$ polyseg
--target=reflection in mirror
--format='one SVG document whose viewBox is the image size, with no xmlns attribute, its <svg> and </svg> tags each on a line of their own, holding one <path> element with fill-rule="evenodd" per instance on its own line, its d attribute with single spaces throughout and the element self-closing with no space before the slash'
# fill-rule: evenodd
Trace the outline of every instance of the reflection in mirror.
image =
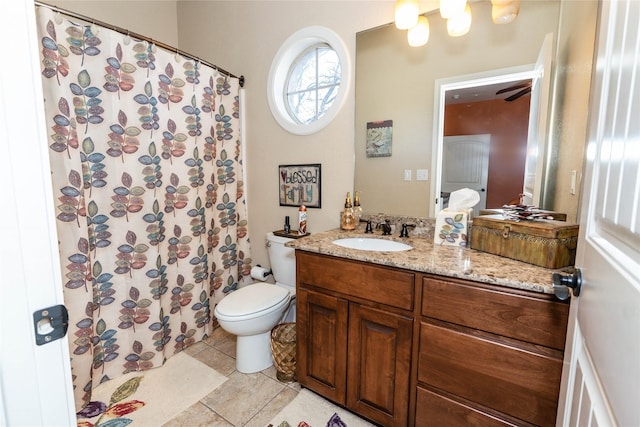
<svg viewBox="0 0 640 427">
<path fill-rule="evenodd" d="M 597 2 L 523 1 L 518 18 L 512 24 L 496 25 L 491 23 L 491 4 L 487 0 L 471 3 L 474 20 L 470 31 L 465 37 L 453 38 L 447 35 L 445 22 L 436 11 L 430 14 L 431 36 L 427 45 L 416 49 L 408 46 L 405 32 L 397 30 L 392 24 L 359 33 L 356 39 L 355 189 L 360 191 L 364 212 L 419 216 L 435 216 L 433 206 L 439 197 L 435 190 L 436 171 L 431 167 L 434 149 L 434 89 L 436 80 L 506 68 L 532 66 L 536 60 L 546 34 L 552 32 L 557 41 L 550 108 L 550 135 L 554 145 L 548 149 L 549 157 L 558 168 L 548 175 L 551 181 L 564 179 L 564 167 L 580 171 L 587 117 L 573 113 L 587 104 Z M 366 157 L 366 123 L 384 120 L 392 120 L 391 157 Z M 577 208 L 577 195 L 560 194 L 568 184 L 555 184 L 555 202 L 575 220 Z M 577 32 L 586 35 L 578 40 L 569 36 Z M 501 200 L 513 197 L 510 190 Z M 545 165 L 551 170 L 549 159 L 544 159 Z M 571 152 L 564 161 L 562 152 Z M 405 180 L 406 171 L 410 171 L 410 180 Z M 571 140 L 579 147 L 570 147 Z M 577 80 L 572 74 L 582 74 Z M 418 179 L 426 174 L 427 180 Z"/>
<path fill-rule="evenodd" d="M 485 209 L 499 208 L 506 204 L 518 203 L 523 190 L 527 152 L 533 69 L 529 67 L 520 67 L 512 69 L 492 71 L 479 75 L 439 79 L 436 83 L 436 93 L 434 129 L 434 161 L 432 167 L 436 172 L 435 192 L 441 196 L 435 211 L 448 207 L 448 195 L 453 191 L 463 188 L 469 188 L 480 192 L 480 202 L 474 208 L 475 216 Z"/>
</svg>

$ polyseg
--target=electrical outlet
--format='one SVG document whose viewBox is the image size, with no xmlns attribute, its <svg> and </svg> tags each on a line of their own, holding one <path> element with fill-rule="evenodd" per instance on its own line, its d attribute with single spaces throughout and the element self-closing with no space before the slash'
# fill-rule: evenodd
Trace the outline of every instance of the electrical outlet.
<svg viewBox="0 0 640 427">
<path fill-rule="evenodd" d="M 416 172 L 416 180 L 419 181 L 427 181 L 428 179 L 428 169 L 417 169 Z"/>
<path fill-rule="evenodd" d="M 570 189 L 570 193 L 571 195 L 575 195 L 576 193 L 577 173 L 577 171 L 572 169 L 571 174 Z"/>
<path fill-rule="evenodd" d="M 407 181 L 411 181 L 412 179 L 412 170 L 404 170 L 404 180 Z"/>
</svg>

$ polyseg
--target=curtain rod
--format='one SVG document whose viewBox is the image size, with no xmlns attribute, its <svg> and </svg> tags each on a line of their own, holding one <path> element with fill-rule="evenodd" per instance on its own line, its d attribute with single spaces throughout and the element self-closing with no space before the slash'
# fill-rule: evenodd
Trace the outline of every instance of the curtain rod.
<svg viewBox="0 0 640 427">
<path fill-rule="evenodd" d="M 245 76 L 236 76 L 228 71 L 195 56 L 182 51 L 174 47 L 152 39 L 150 38 L 110 24 L 99 21 L 93 18 L 89 17 L 42 2 L 38 0 L 34 0 L 34 5 L 39 6 L 46 7 L 56 12 L 58 12 L 73 18 L 79 19 L 88 23 L 99 25 L 106 28 L 131 37 L 137 39 L 148 42 L 171 52 L 176 53 L 193 60 L 208 66 L 227 76 L 240 79 L 239 80 L 240 87 L 244 87 L 245 80 Z"/>
</svg>

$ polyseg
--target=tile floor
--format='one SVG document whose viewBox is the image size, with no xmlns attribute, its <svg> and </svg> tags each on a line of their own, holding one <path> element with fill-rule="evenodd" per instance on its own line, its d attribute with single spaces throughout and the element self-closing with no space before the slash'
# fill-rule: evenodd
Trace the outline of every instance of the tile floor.
<svg viewBox="0 0 640 427">
<path fill-rule="evenodd" d="M 227 427 L 231 426 L 264 427 L 290 402 L 296 397 L 301 388 L 297 382 L 284 383 L 277 380 L 275 366 L 258 373 L 250 374 L 239 373 L 235 368 L 235 336 L 227 333 L 218 327 L 208 339 L 187 348 L 186 353 L 228 377 L 227 381 L 163 426 L 170 427 L 186 426 L 191 427 Z"/>
</svg>

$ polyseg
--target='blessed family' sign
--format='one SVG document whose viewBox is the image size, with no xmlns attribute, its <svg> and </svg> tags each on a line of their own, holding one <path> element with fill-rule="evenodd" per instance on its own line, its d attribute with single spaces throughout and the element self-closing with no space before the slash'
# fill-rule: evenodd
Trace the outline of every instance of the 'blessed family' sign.
<svg viewBox="0 0 640 427">
<path fill-rule="evenodd" d="M 279 200 L 281 206 L 299 206 L 303 204 L 309 208 L 321 208 L 321 164 L 308 164 L 306 165 L 279 165 Z"/>
</svg>

